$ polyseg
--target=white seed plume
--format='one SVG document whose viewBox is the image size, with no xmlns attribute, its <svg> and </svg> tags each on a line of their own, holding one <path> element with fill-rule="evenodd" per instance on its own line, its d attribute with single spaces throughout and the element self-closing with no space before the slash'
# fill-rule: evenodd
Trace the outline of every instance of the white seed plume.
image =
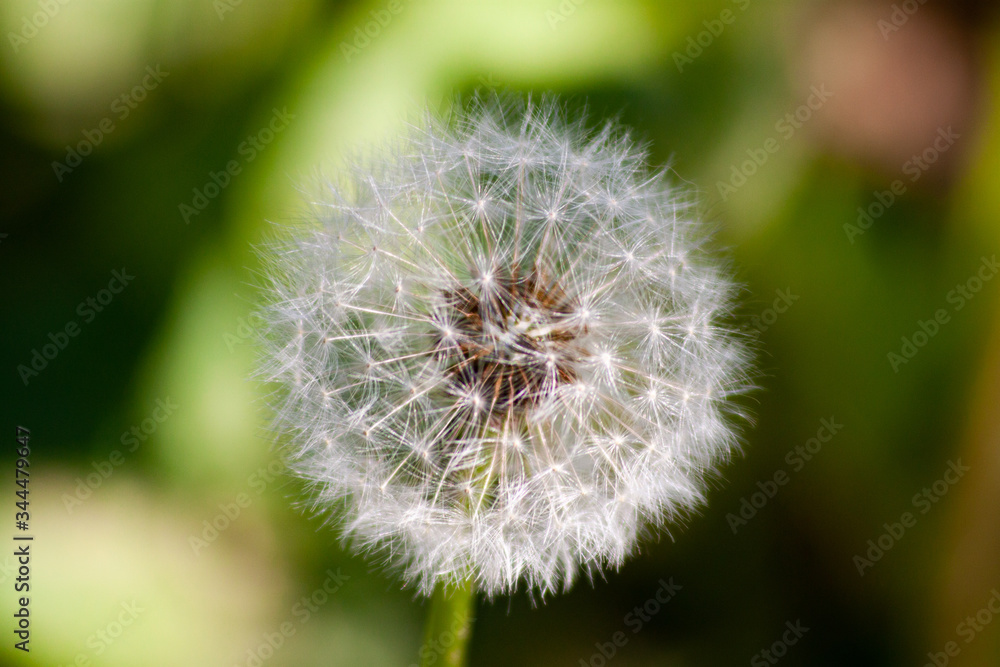
<svg viewBox="0 0 1000 667">
<path fill-rule="evenodd" d="M 333 509 L 357 548 L 384 550 L 425 593 L 437 583 L 472 577 L 489 596 L 520 585 L 546 593 L 605 566 L 619 567 L 645 531 L 676 519 L 702 502 L 706 476 L 736 445 L 731 397 L 746 387 L 746 352 L 741 340 L 721 323 L 730 308 L 732 287 L 713 259 L 702 251 L 705 234 L 684 198 L 660 174 L 647 172 L 644 153 L 611 123 L 596 133 L 564 121 L 554 102 L 528 103 L 473 102 L 444 120 L 424 119 L 393 144 L 355 162 L 338 182 L 326 187 L 307 224 L 267 251 L 270 302 L 264 376 L 280 383 L 276 429 L 289 437 L 292 468 L 315 484 L 318 509 Z"/>
</svg>

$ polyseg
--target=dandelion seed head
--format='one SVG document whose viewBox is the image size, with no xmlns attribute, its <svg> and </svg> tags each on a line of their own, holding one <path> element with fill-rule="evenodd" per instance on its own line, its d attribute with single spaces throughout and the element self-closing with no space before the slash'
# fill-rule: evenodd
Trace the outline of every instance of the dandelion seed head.
<svg viewBox="0 0 1000 667">
<path fill-rule="evenodd" d="M 316 508 L 333 510 L 351 544 L 364 551 L 378 549 L 401 566 L 406 580 L 427 593 L 438 583 L 472 577 L 489 596 L 523 586 L 547 594 L 605 567 L 619 567 L 648 531 L 683 517 L 702 503 L 706 477 L 736 447 L 734 396 L 747 388 L 745 344 L 726 326 L 734 288 L 706 248 L 706 236 L 690 205 L 661 172 L 650 173 L 642 151 L 613 123 L 594 131 L 565 119 L 555 102 L 472 101 L 444 120 L 429 116 L 411 126 L 393 145 L 372 151 L 325 187 L 306 223 L 266 250 L 269 300 L 262 375 L 278 384 L 275 430 L 287 435 L 290 466 L 314 485 Z"/>
</svg>

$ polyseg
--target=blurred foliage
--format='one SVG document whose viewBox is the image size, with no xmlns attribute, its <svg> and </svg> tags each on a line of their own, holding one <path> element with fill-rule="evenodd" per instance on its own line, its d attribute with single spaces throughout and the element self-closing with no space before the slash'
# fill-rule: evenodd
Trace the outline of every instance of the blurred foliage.
<svg viewBox="0 0 1000 667">
<path fill-rule="evenodd" d="M 3 266 L 4 470 L 12 470 L 15 423 L 32 429 L 33 639 L 30 656 L 2 645 L 3 664 L 180 665 L 314 665 L 406 665 L 416 660 L 424 606 L 375 560 L 349 555 L 309 509 L 301 484 L 285 477 L 264 433 L 260 388 L 250 381 L 255 271 L 252 245 L 303 211 L 302 199 L 349 149 L 376 141 L 422 105 L 442 106 L 475 90 L 552 91 L 595 120 L 616 115 L 695 193 L 746 290 L 740 321 L 759 341 L 760 373 L 744 455 L 723 471 L 704 513 L 647 546 L 621 570 L 538 605 L 526 594 L 481 603 L 472 649 L 473 665 L 597 665 L 618 630 L 628 637 L 609 665 L 752 665 L 797 619 L 810 629 L 780 661 L 789 665 L 921 665 L 954 640 L 962 652 L 948 664 L 988 665 L 1000 660 L 1000 625 L 987 625 L 967 643 L 957 625 L 984 606 L 1000 582 L 1000 290 L 990 281 L 958 311 L 948 299 L 1000 246 L 1000 48 L 996 18 L 986 3 L 927 4 L 892 24 L 895 5 L 747 0 L 694 3 L 613 0 L 387 0 L 364 3 L 156 0 L 110 1 L 8 0 L 0 8 L 4 44 L 0 61 L 0 262 Z M 961 137 L 859 235 L 844 230 L 905 172 L 879 138 L 908 137 L 900 120 L 939 112 Z M 947 81 L 969 81 L 949 108 L 931 86 L 933 73 L 901 45 L 924 33 L 959 50 Z M 840 88 L 787 138 L 779 126 L 827 76 L 867 83 L 852 94 Z M 860 577 L 855 561 L 907 510 L 917 523 Z M 888 357 L 943 307 L 951 317 L 896 373 Z M 971 470 L 923 515 L 913 499 L 959 459 Z M 625 619 L 671 577 L 683 589 L 635 632 Z M 20 371 L 72 321 L 81 329 L 35 376 Z M 844 427 L 799 470 L 793 456 L 831 418 Z M 781 469 L 789 478 L 743 526 L 732 519 Z M 86 299 L 99 299 L 117 269 L 135 278 L 91 317 Z M 6 616 L 12 608 L 13 557 L 0 561 Z M 914 154 L 931 145 L 938 127 L 915 122 Z M 796 296 L 785 312 L 771 311 L 780 292 Z M 117 635 L 123 604 L 140 610 Z M 287 128 L 266 134 L 275 113 L 289 117 Z M 177 403 L 160 422 L 157 400 Z M 735 169 L 751 173 L 728 193 Z M 4 475 L 3 497 L 13 496 L 12 475 Z M 836 8 L 865 21 L 838 22 Z M 892 76 L 871 79 L 885 60 Z"/>
</svg>

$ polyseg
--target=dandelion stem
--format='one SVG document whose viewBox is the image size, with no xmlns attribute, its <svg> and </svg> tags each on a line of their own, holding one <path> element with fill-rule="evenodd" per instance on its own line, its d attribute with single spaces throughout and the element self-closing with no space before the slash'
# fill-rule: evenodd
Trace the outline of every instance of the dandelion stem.
<svg viewBox="0 0 1000 667">
<path fill-rule="evenodd" d="M 429 614 L 427 618 L 424 639 L 421 649 L 421 667 L 464 667 L 467 663 L 467 649 L 473 626 L 476 595 L 474 582 L 468 579 L 457 585 L 439 583 L 433 592 Z"/>
</svg>

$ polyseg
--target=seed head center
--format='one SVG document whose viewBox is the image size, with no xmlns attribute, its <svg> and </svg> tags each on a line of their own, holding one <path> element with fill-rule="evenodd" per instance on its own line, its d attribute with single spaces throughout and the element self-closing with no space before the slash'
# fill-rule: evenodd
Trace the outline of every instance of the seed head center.
<svg viewBox="0 0 1000 667">
<path fill-rule="evenodd" d="M 450 394 L 461 396 L 496 420 L 522 415 L 556 391 L 560 386 L 576 381 L 576 364 L 586 353 L 579 339 L 587 332 L 579 317 L 577 304 L 556 284 L 537 272 L 520 277 L 514 272 L 490 271 L 490 282 L 481 281 L 476 288 L 461 286 L 445 291 L 441 315 L 450 336 L 439 338 L 436 349 L 441 358 L 446 360 Z"/>
</svg>

